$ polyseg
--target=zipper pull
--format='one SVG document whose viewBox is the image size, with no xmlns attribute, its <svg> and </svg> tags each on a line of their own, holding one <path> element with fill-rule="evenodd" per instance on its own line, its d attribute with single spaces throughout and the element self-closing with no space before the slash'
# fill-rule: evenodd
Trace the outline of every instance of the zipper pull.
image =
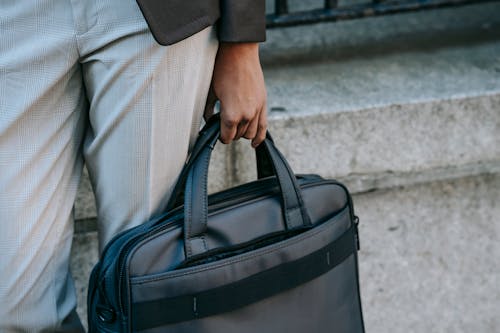
<svg viewBox="0 0 500 333">
<path fill-rule="evenodd" d="M 96 307 L 97 318 L 103 323 L 108 324 L 112 324 L 116 319 L 116 313 L 112 308 L 102 305 L 98 304 Z"/>
<path fill-rule="evenodd" d="M 356 246 L 358 251 L 360 250 L 360 246 L 359 233 L 358 229 L 359 221 L 359 217 L 355 215 L 354 218 L 355 234 Z"/>
</svg>

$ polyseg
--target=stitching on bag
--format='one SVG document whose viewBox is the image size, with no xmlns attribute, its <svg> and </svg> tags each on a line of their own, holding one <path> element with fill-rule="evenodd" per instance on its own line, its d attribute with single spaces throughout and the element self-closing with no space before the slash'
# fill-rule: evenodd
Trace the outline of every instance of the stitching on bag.
<svg viewBox="0 0 500 333">
<path fill-rule="evenodd" d="M 297 188 L 293 182 L 292 185 L 292 189 L 295 194 L 295 196 L 297 199 L 297 205 L 290 209 L 296 210 L 298 209 L 302 220 L 304 219 L 303 218 L 301 206 L 303 206 L 303 201 L 302 203 L 301 197 Z M 293 175 L 293 173 L 290 168 L 281 152 L 277 149 L 276 150 L 276 151 L 279 157 L 283 160 L 283 164 L 286 172 Z"/>
<path fill-rule="evenodd" d="M 297 199 L 297 203 L 293 207 L 289 207 L 290 211 L 294 211 L 294 215 L 296 214 L 295 211 L 299 210 L 299 213 L 301 217 L 301 220 L 303 220 L 303 216 L 301 206 L 303 203 L 299 194 L 297 188 L 293 182 L 291 184 L 292 188 L 290 189 L 289 190 L 294 192 Z M 283 160 L 282 167 L 283 165 L 282 171 L 287 175 L 293 175 L 293 173 L 285 159 L 282 153 L 277 149 L 273 143 L 270 143 L 274 146 L 275 152 L 279 159 Z M 287 213 L 286 213 L 290 221 L 290 215 L 287 210 Z M 290 226 L 293 227 L 299 227 L 297 226 Z"/>
<path fill-rule="evenodd" d="M 288 209 L 286 209 L 288 206 L 288 202 L 286 198 L 286 194 L 282 195 L 283 201 L 283 205 L 285 209 L 285 216 L 286 218 L 285 223 L 288 229 L 289 228 L 293 228 L 293 226 L 288 224 L 292 221 L 290 221 L 290 215 Z M 268 143 L 267 141 L 263 141 L 268 145 L 268 150 L 269 156 L 274 164 L 277 176 L 280 172 L 278 170 L 280 164 L 278 163 L 277 165 L 276 160 L 276 156 L 273 155 L 272 150 L 272 143 Z M 283 189 L 282 186 L 281 182 L 279 182 L 280 186 L 281 189 L 283 193 L 287 193 L 287 189 Z M 281 175 L 283 176 L 283 174 L 281 171 Z"/>
<path fill-rule="evenodd" d="M 186 248 L 187 255 L 188 257 L 193 255 L 193 250 L 191 245 L 193 241 L 197 239 L 201 240 L 204 251 L 208 251 L 208 246 L 204 235 L 192 237 L 192 231 L 193 219 L 191 207 L 195 201 L 190 199 L 193 192 L 193 188 L 194 184 L 192 175 L 195 170 L 191 170 L 188 180 L 189 185 L 188 188 L 189 192 L 185 194 L 189 200 L 186 207 L 186 213 L 190 222 L 187 227 Z M 206 222 L 208 218 L 207 213 L 207 200 L 202 199 L 202 210 L 203 214 L 202 223 L 203 223 L 202 228 L 206 230 Z M 205 153 L 204 159 L 202 162 L 201 160 L 203 169 L 202 174 L 208 173 L 208 164 L 210 156 L 210 153 Z M 206 198 L 207 196 L 207 177 L 202 177 L 202 196 Z"/>
<path fill-rule="evenodd" d="M 322 225 L 315 229 L 311 230 L 311 234 L 305 234 L 299 235 L 297 239 L 290 241 L 290 243 L 286 242 L 285 243 L 273 248 L 266 251 L 260 252 L 250 256 L 244 258 L 228 260 L 227 262 L 220 263 L 220 264 L 194 270 L 166 276 L 150 277 L 151 278 L 144 277 L 145 281 L 130 281 L 134 285 L 139 285 L 151 282 L 159 281 L 163 280 L 167 280 L 188 275 L 195 273 L 200 273 L 209 270 L 213 270 L 236 263 L 243 262 L 281 250 L 282 248 L 292 246 L 307 239 L 314 237 L 322 231 L 328 227 L 330 227 L 333 222 L 342 218 L 349 212 L 349 206 L 346 206 L 342 212 L 332 218 L 332 220 Z"/>
<path fill-rule="evenodd" d="M 201 237 L 204 245 L 205 251 L 208 251 L 208 247 L 205 235 L 204 235 Z"/>
<path fill-rule="evenodd" d="M 192 181 L 191 172 L 188 176 L 188 182 L 189 186 L 187 186 L 188 193 L 185 193 L 185 198 L 190 201 L 188 203 L 187 201 L 186 210 L 186 214 L 189 222 L 190 219 L 191 221 L 191 210 L 190 208 L 192 204 L 191 195 L 192 191 L 191 187 L 192 185 Z M 190 256 L 192 255 L 192 246 L 190 238 L 191 232 L 191 223 L 187 223 L 187 230 L 185 231 L 187 235 L 185 242 L 186 246 L 186 251 L 189 257 Z"/>
<path fill-rule="evenodd" d="M 204 236 L 197 236 L 195 237 L 194 237 L 190 240 L 193 242 L 198 241 L 196 242 L 201 242 L 203 247 L 204 245 L 205 247 L 206 243 L 203 237 Z"/>
<path fill-rule="evenodd" d="M 202 177 L 203 194 L 202 204 L 203 204 L 202 208 L 203 216 L 203 227 L 205 233 L 207 229 L 208 212 L 207 201 L 208 203 L 207 177 Z M 211 151 L 209 151 L 205 158 L 205 162 L 203 165 L 204 169 L 203 170 L 203 175 L 207 175 L 208 177 L 208 168 L 210 159 Z M 208 247 L 205 239 L 205 235 L 203 232 L 202 237 L 205 252 L 206 251 L 208 251 Z"/>
</svg>

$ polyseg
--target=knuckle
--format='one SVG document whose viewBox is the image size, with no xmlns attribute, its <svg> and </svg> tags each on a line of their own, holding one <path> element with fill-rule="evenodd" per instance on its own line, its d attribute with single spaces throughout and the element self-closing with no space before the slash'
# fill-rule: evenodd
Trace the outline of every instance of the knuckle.
<svg viewBox="0 0 500 333">
<path fill-rule="evenodd" d="M 226 117 L 223 121 L 224 125 L 227 127 L 233 127 L 237 125 L 238 123 L 238 121 L 234 118 L 228 118 Z"/>
<path fill-rule="evenodd" d="M 243 112 L 241 116 L 241 123 L 247 124 L 255 118 L 255 112 Z"/>
</svg>

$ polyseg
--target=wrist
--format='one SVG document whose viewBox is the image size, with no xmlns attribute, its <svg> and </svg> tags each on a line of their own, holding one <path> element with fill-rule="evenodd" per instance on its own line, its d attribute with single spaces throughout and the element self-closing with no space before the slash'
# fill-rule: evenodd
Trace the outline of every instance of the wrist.
<svg viewBox="0 0 500 333">
<path fill-rule="evenodd" d="M 247 55 L 249 54 L 254 55 L 258 55 L 259 47 L 259 43 L 251 43 L 229 42 L 221 42 L 219 45 L 219 52 L 222 52 L 230 54 L 241 55 Z"/>
</svg>

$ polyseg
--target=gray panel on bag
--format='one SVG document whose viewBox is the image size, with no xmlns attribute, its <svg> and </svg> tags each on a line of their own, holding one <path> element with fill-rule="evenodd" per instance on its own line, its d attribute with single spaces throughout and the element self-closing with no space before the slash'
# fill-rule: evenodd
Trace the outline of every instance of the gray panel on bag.
<svg viewBox="0 0 500 333">
<path fill-rule="evenodd" d="M 233 206 L 229 209 L 209 214 L 208 230 L 205 240 L 209 249 L 214 249 L 219 247 L 243 243 L 271 233 L 284 230 L 284 222 L 279 196 L 269 197 L 246 202 L 238 207 Z M 153 238 L 149 238 L 136 248 L 135 252 L 130 257 L 129 264 L 131 277 L 141 276 L 170 271 L 184 260 L 184 253 L 182 229 L 178 227 L 158 234 Z M 340 186 L 332 183 L 319 183 L 316 185 L 308 186 L 302 189 L 302 196 L 312 221 L 322 221 L 347 205 L 347 196 L 344 189 Z M 325 197 L 331 199 L 324 201 Z"/>
</svg>

